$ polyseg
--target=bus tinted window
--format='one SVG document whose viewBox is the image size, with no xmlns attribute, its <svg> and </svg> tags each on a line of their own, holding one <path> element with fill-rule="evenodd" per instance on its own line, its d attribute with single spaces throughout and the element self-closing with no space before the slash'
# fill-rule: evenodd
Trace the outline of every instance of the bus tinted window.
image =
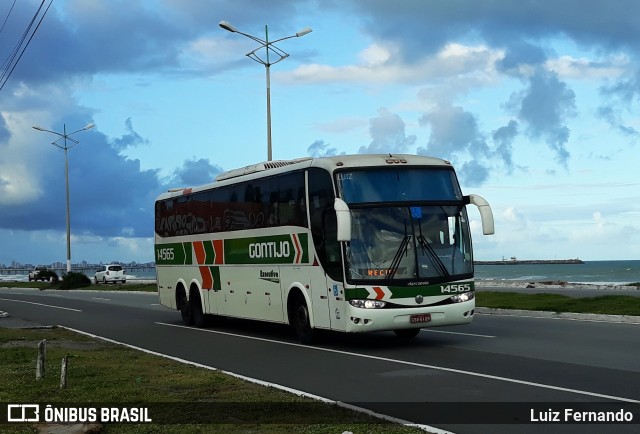
<svg viewBox="0 0 640 434">
<path fill-rule="evenodd" d="M 445 200 L 458 201 L 462 199 L 462 194 L 453 170 L 440 168 L 418 168 L 403 168 L 368 170 L 364 171 L 360 170 L 338 172 L 336 178 L 341 197 L 348 203 L 406 202 L 411 201 L 440 201 Z"/>
<path fill-rule="evenodd" d="M 287 174 L 254 180 L 208 190 L 164 200 L 157 203 L 155 225 L 157 234 L 164 237 L 251 229 L 258 228 L 289 225 L 307 227 L 304 172 L 294 172 Z"/>
</svg>

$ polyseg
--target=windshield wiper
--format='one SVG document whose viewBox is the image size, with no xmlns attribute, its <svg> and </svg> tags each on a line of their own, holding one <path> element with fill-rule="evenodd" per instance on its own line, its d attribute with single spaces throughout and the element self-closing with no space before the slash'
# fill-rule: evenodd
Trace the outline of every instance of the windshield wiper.
<svg viewBox="0 0 640 434">
<path fill-rule="evenodd" d="M 418 223 L 420 235 L 416 238 L 418 242 L 422 248 L 423 252 L 427 252 L 429 255 L 435 267 L 442 276 L 451 276 L 441 259 L 427 240 L 422 233 L 421 221 Z"/>
<path fill-rule="evenodd" d="M 401 261 L 402 260 L 402 256 L 406 254 L 411 237 L 412 236 L 405 234 L 397 251 L 396 252 L 388 271 L 387 276 L 385 280 L 391 280 L 394 276 L 398 269 Z"/>
<path fill-rule="evenodd" d="M 428 252 L 428 253 L 432 260 L 436 268 L 441 275 L 446 276 L 450 275 L 446 268 L 446 267 L 432 247 L 428 242 L 424 236 L 420 235 L 417 239 L 424 252 Z"/>
<path fill-rule="evenodd" d="M 384 279 L 389 282 L 395 275 L 399 267 L 403 255 L 405 255 L 407 251 L 411 237 L 407 232 L 407 225 L 405 220 L 404 229 L 405 233 L 403 238 L 398 249 L 395 254 L 391 264 L 388 270 L 387 277 Z"/>
</svg>

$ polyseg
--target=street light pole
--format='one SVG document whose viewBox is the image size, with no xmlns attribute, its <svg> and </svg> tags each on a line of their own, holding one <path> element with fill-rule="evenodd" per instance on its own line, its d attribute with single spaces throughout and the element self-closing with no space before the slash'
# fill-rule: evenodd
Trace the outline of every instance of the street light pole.
<svg viewBox="0 0 640 434">
<path fill-rule="evenodd" d="M 265 66 L 266 74 L 266 88 L 267 110 L 267 135 L 268 161 L 272 160 L 271 116 L 270 91 L 270 66 L 283 60 L 290 55 L 274 45 L 277 42 L 296 37 L 300 37 L 312 32 L 312 28 L 306 28 L 292 35 L 277 39 L 273 41 L 269 41 L 268 34 L 268 26 L 265 24 L 265 39 L 263 40 L 257 37 L 239 31 L 228 22 L 223 20 L 218 23 L 220 27 L 230 32 L 240 34 L 253 40 L 259 43 L 259 47 L 246 54 L 247 57 Z M 266 52 L 265 59 L 258 56 L 257 52 L 264 48 Z M 270 52 L 274 54 L 278 57 L 274 62 L 270 62 Z"/>
<path fill-rule="evenodd" d="M 57 147 L 64 150 L 65 160 L 65 174 L 66 196 L 66 219 L 67 265 L 67 272 L 71 272 L 71 246 L 70 237 L 71 239 L 70 230 L 70 203 L 68 165 L 68 150 L 79 143 L 79 141 L 72 138 L 70 136 L 79 132 L 93 128 L 95 126 L 92 122 L 78 130 L 68 134 L 66 132 L 66 124 L 63 125 L 63 133 L 59 133 L 54 131 L 48 130 L 38 126 L 33 126 L 33 128 L 39 131 L 48 132 L 61 137 L 58 139 L 51 143 Z M 73 142 L 72 146 L 67 146 L 67 140 Z M 63 140 L 63 145 L 56 143 L 61 140 Z"/>
</svg>

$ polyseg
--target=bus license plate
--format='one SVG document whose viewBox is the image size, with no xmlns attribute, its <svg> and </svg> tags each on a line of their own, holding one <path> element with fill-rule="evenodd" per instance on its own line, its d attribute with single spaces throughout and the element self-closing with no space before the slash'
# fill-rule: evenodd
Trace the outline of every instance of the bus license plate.
<svg viewBox="0 0 640 434">
<path fill-rule="evenodd" d="M 415 315 L 411 315 L 410 318 L 410 323 L 414 324 L 415 323 L 423 323 L 430 322 L 431 320 L 431 315 L 429 314 L 417 314 Z"/>
</svg>

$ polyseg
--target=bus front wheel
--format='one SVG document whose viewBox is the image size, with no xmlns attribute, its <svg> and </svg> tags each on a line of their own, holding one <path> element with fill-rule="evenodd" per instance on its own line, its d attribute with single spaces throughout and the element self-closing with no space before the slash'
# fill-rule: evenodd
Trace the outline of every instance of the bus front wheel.
<svg viewBox="0 0 640 434">
<path fill-rule="evenodd" d="M 397 337 L 406 339 L 408 338 L 412 338 L 416 337 L 419 333 L 421 329 L 417 328 L 415 329 L 402 329 L 394 330 L 395 333 Z"/>
<path fill-rule="evenodd" d="M 292 311 L 292 325 L 298 339 L 301 343 L 306 345 L 312 343 L 314 338 L 314 330 L 311 326 L 309 312 L 307 305 L 303 297 L 299 296 L 294 304 Z"/>
</svg>

